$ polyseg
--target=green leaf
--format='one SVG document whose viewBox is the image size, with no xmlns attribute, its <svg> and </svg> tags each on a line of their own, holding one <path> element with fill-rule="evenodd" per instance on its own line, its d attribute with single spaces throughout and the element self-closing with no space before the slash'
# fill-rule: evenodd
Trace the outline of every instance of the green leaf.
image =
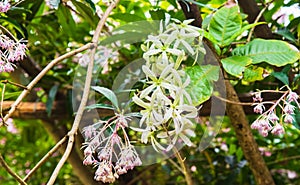
<svg viewBox="0 0 300 185">
<path fill-rule="evenodd" d="M 72 0 L 72 2 L 76 8 L 76 10 L 80 13 L 80 17 L 81 15 L 85 21 L 86 20 L 92 27 L 95 27 L 98 21 L 99 21 L 99 17 L 95 15 L 95 12 L 90 8 L 86 5 L 85 4 L 75 0 Z"/>
<path fill-rule="evenodd" d="M 300 125 L 299 127 L 300 119 L 300 110 L 298 109 L 296 109 L 294 113 L 294 120 L 292 124 L 298 129 L 300 130 Z"/>
<path fill-rule="evenodd" d="M 104 104 L 100 103 L 101 104 L 94 104 L 87 106 L 86 105 L 86 109 L 88 109 L 88 110 L 100 108 L 101 109 L 109 109 L 114 110 L 116 109 L 112 106 L 108 104 Z"/>
<path fill-rule="evenodd" d="M 50 117 L 51 115 L 53 104 L 53 103 L 55 99 L 55 97 L 57 93 L 59 85 L 55 85 L 53 86 L 52 86 L 49 92 L 48 98 L 46 104 L 46 111 L 48 116 Z"/>
<path fill-rule="evenodd" d="M 15 20 L 8 17 L 1 17 L 0 15 L 0 22 L 5 22 L 7 23 L 19 32 L 22 36 L 23 37 L 25 37 L 24 31 L 22 29 L 20 24 Z M 2 23 L 1 23 L 2 25 L 4 24 Z"/>
<path fill-rule="evenodd" d="M 242 147 L 239 147 L 236 152 L 237 160 L 238 161 L 240 161 L 239 163 L 242 164 L 246 164 L 245 161 L 242 161 L 241 160 L 243 156 L 243 152 L 241 148 Z M 244 165 L 240 165 L 241 169 Z"/>
<path fill-rule="evenodd" d="M 231 155 L 232 155 L 236 152 L 237 148 L 238 147 L 234 144 L 230 144 L 229 148 L 229 152 L 227 152 Z"/>
<path fill-rule="evenodd" d="M 274 72 L 270 74 L 282 82 L 283 84 L 288 85 L 289 85 L 289 82 L 288 75 L 282 72 Z"/>
<path fill-rule="evenodd" d="M 252 63 L 252 59 L 248 57 L 242 56 L 231 56 L 233 57 L 228 57 L 221 60 L 222 65 L 226 72 L 232 75 L 233 76 L 240 78 L 243 74 L 244 70 L 245 70 L 246 66 L 250 65 Z"/>
<path fill-rule="evenodd" d="M 56 11 L 55 12 L 58 18 L 58 20 L 62 27 L 65 33 L 67 33 L 70 37 L 74 38 L 75 37 L 76 29 L 76 24 L 74 20 L 73 21 L 73 16 L 72 16 L 70 11 L 67 7 L 63 6 L 59 6 L 58 10 Z"/>
<path fill-rule="evenodd" d="M 249 66 L 244 70 L 244 74 L 243 79 L 244 80 L 248 82 L 252 82 L 262 80 L 264 79 L 263 73 L 264 75 L 264 68 L 256 66 L 251 65 Z"/>
<path fill-rule="evenodd" d="M 118 105 L 118 101 L 116 96 L 114 92 L 107 88 L 98 86 L 92 86 L 91 88 L 96 91 L 103 95 L 109 100 L 112 102 L 113 106 L 117 109 L 119 109 Z"/>
<path fill-rule="evenodd" d="M 229 45 L 232 41 L 232 36 L 239 32 L 242 26 L 242 18 L 239 12 L 239 10 L 238 6 L 234 6 L 229 8 L 227 7 L 223 7 L 217 11 L 213 17 L 212 18 L 209 25 L 209 33 L 214 37 L 217 42 L 218 45 L 222 47 Z"/>
<path fill-rule="evenodd" d="M 148 34 L 136 32 L 125 32 L 125 33 L 113 35 L 109 37 L 108 37 L 102 41 L 101 40 L 101 45 L 105 45 L 113 43 L 117 41 L 123 41 L 123 42 L 128 44 L 140 42 L 146 39 L 148 35 Z"/>
<path fill-rule="evenodd" d="M 245 31 L 254 27 L 258 25 L 265 24 L 264 22 L 259 22 L 257 23 L 249 24 L 247 25 L 242 27 L 242 28 L 232 35 L 228 41 L 229 42 L 231 43 L 232 42 Z"/>
<path fill-rule="evenodd" d="M 145 19 L 134 14 L 126 13 L 115 13 L 109 16 L 112 18 L 117 19 L 127 22 L 131 22 L 140 21 L 146 20 Z"/>
<path fill-rule="evenodd" d="M 114 32 L 118 32 L 101 41 L 101 45 L 105 45 L 110 44 L 117 41 L 123 41 L 123 43 L 127 43 L 130 44 L 143 41 L 147 38 L 149 34 L 152 34 L 157 32 L 159 27 L 159 21 L 138 21 L 136 22 L 130 23 L 115 29 Z M 120 32 L 121 30 L 121 33 L 117 33 Z"/>
<path fill-rule="evenodd" d="M 235 48 L 232 52 L 233 55 L 242 56 L 246 56 L 250 57 L 253 61 L 252 62 L 253 64 L 257 64 L 262 62 L 266 62 L 269 64 L 279 67 L 296 62 L 300 57 L 300 53 L 294 48 L 286 42 L 278 40 L 270 40 L 258 39 L 254 39 L 254 40 L 243 46 Z"/>
<path fill-rule="evenodd" d="M 213 92 L 213 81 L 214 81 L 218 80 L 219 76 L 219 66 L 207 65 L 205 66 L 198 66 L 188 67 L 184 69 L 187 75 L 190 77 L 191 81 L 189 85 L 186 89 L 187 91 L 190 95 L 192 99 L 193 105 L 198 105 L 208 100 L 212 94 Z"/>
<path fill-rule="evenodd" d="M 149 12 L 151 15 L 152 20 L 165 20 L 165 11 L 161 10 L 163 9 L 159 9 L 157 10 L 150 10 Z"/>
<path fill-rule="evenodd" d="M 4 99 L 4 100 L 19 96 L 20 95 L 22 91 L 17 91 L 19 92 L 5 92 Z"/>
<path fill-rule="evenodd" d="M 287 29 L 280 29 L 276 31 L 276 34 L 280 35 L 286 39 L 291 41 L 295 43 L 296 43 L 296 39 L 291 31 Z"/>
<path fill-rule="evenodd" d="M 96 12 L 96 8 L 95 5 L 92 0 L 86 0 L 86 1 L 90 6 L 92 8 L 93 12 Z"/>
</svg>

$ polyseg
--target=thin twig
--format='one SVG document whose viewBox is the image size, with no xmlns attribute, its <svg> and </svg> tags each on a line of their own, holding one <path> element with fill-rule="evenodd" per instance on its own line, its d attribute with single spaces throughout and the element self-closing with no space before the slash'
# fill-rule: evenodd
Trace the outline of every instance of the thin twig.
<svg viewBox="0 0 300 185">
<path fill-rule="evenodd" d="M 94 59 L 95 54 L 96 50 L 95 46 L 90 52 L 90 60 L 88 65 L 87 72 L 82 99 L 79 106 L 77 113 L 74 120 L 73 125 L 69 133 L 68 134 L 69 138 L 66 150 L 61 159 L 54 170 L 47 184 L 48 185 L 53 185 L 55 181 L 59 173 L 59 172 L 69 156 L 73 147 L 73 145 L 75 137 L 74 137 L 78 130 L 79 124 L 83 114 L 89 95 L 91 82 L 93 73 Z M 98 24 L 93 38 L 91 43 L 98 43 L 99 37 L 106 20 L 113 9 L 119 1 L 120 0 L 117 0 L 108 7 Z"/>
<path fill-rule="evenodd" d="M 181 172 L 182 172 L 185 178 L 187 185 L 193 185 L 192 177 L 191 176 L 186 167 L 185 161 L 181 156 L 179 152 L 176 147 L 174 147 L 174 151 L 177 159 L 178 159 L 179 164 L 182 170 Z"/>
<path fill-rule="evenodd" d="M 285 158 L 273 161 L 267 163 L 267 165 L 271 165 L 284 162 L 297 159 L 300 159 L 300 155 L 296 155 L 296 156 L 287 157 Z"/>
<path fill-rule="evenodd" d="M 4 30 L 8 35 L 9 33 L 9 36 L 13 38 L 16 42 L 19 42 L 18 39 L 15 38 L 8 29 L 7 30 L 4 26 L 0 25 L 0 29 Z"/>
<path fill-rule="evenodd" d="M 23 84 L 17 84 L 19 83 L 12 82 L 8 80 L 1 80 L 0 82 L 6 84 L 8 83 L 9 84 L 13 85 L 17 87 L 19 87 L 23 89 L 27 89 L 27 87 L 22 85 Z"/>
<path fill-rule="evenodd" d="M 5 170 L 12 176 L 22 185 L 27 185 L 27 183 L 22 180 L 22 178 L 17 175 L 9 166 L 5 161 L 2 155 L 1 154 L 0 152 L 0 163 L 2 167 L 4 167 Z"/>
<path fill-rule="evenodd" d="M 50 157 L 62 146 L 65 142 L 67 138 L 66 136 L 65 136 L 43 157 L 30 171 L 23 179 L 24 183 L 25 182 L 35 173 L 37 169 L 43 165 L 48 159 Z"/>
<path fill-rule="evenodd" d="M 263 15 L 263 14 L 266 10 L 268 7 L 273 1 L 269 2 L 268 2 L 264 8 L 260 11 L 255 20 L 253 24 L 259 23 L 258 22 Z M 247 42 L 250 42 L 252 35 L 254 32 L 255 27 L 256 26 L 252 27 L 249 33 L 247 40 Z"/>
<path fill-rule="evenodd" d="M 250 106 L 254 104 L 253 103 L 241 102 L 237 102 L 226 99 L 219 96 L 213 96 L 217 98 L 217 99 L 221 99 L 220 100 L 225 102 L 228 103 L 232 104 L 241 105 L 249 106 L 250 104 Z"/>
<path fill-rule="evenodd" d="M 53 60 L 36 76 L 26 87 L 28 89 L 24 89 L 22 92 L 13 104 L 12 104 L 10 109 L 8 113 L 5 115 L 4 120 L 3 119 L 1 123 L 0 121 L 0 127 L 3 126 L 3 123 L 8 120 L 7 119 L 11 117 L 11 116 L 15 111 L 18 106 L 21 102 L 29 93 L 32 89 L 41 79 L 48 71 L 58 63 L 65 59 L 70 57 L 85 50 L 96 47 L 94 43 L 88 43 L 81 47 L 65 54 Z"/>
</svg>

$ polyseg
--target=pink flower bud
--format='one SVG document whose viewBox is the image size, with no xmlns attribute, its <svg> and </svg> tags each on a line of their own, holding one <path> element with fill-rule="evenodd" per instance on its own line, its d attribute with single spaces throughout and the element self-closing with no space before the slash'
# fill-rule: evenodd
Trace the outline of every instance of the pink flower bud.
<svg viewBox="0 0 300 185">
<path fill-rule="evenodd" d="M 299 97 L 297 94 L 297 93 L 291 91 L 288 95 L 287 97 L 287 101 L 290 102 L 297 102 L 297 100 Z"/>
<path fill-rule="evenodd" d="M 277 124 L 272 128 L 274 129 L 270 132 L 275 135 L 280 135 L 285 133 L 284 129 L 281 124 Z"/>
<path fill-rule="evenodd" d="M 294 118 L 289 114 L 286 114 L 284 120 L 285 123 L 293 123 Z"/>
<path fill-rule="evenodd" d="M 254 112 L 257 113 L 262 114 L 265 108 L 263 104 L 261 103 L 257 104 L 254 108 Z"/>
</svg>

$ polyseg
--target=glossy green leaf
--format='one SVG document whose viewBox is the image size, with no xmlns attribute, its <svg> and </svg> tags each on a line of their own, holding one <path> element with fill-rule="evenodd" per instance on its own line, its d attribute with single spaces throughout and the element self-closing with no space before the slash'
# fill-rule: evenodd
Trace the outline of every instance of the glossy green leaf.
<svg viewBox="0 0 300 185">
<path fill-rule="evenodd" d="M 294 113 L 294 117 L 293 115 L 294 119 L 294 120 L 292 124 L 298 129 L 300 130 L 300 124 L 299 126 L 300 122 L 300 110 L 298 109 L 296 109 Z"/>
<path fill-rule="evenodd" d="M 164 11 L 160 9 L 156 10 L 150 10 L 149 12 L 151 15 L 152 20 L 164 20 L 165 18 L 165 11 Z"/>
<path fill-rule="evenodd" d="M 189 67 L 185 68 L 185 70 L 186 74 L 190 77 L 191 81 L 189 85 L 186 89 L 187 91 L 190 95 L 195 106 L 200 104 L 204 102 L 209 99 L 213 92 L 213 81 L 214 81 L 218 80 L 219 76 L 219 67 L 211 65 L 207 65 L 205 66 L 197 66 Z"/>
<path fill-rule="evenodd" d="M 159 29 L 159 21 L 136 21 L 138 22 L 133 22 L 119 27 L 114 30 L 115 33 L 101 41 L 101 45 L 105 45 L 110 44 L 117 41 L 123 41 L 123 43 L 127 43 L 129 44 L 133 43 L 140 42 L 146 39 L 150 33 L 151 34 L 156 33 Z"/>
<path fill-rule="evenodd" d="M 52 87 L 51 88 L 49 92 L 48 98 L 46 104 L 46 111 L 48 116 L 50 117 L 51 115 L 53 104 L 55 100 L 55 97 L 57 93 L 59 85 L 55 85 Z"/>
<path fill-rule="evenodd" d="M 238 6 L 234 6 L 229 8 L 227 7 L 223 7 L 215 13 L 212 18 L 209 25 L 209 33 L 214 37 L 217 42 L 218 45 L 222 47 L 229 45 L 232 41 L 232 36 L 239 32 L 242 27 L 242 18 L 239 12 L 239 10 Z"/>
<path fill-rule="evenodd" d="M 95 15 L 95 12 L 90 8 L 86 5 L 85 4 L 75 0 L 72 0 L 72 2 L 76 8 L 76 9 L 79 13 L 80 16 L 82 16 L 82 18 L 88 22 L 92 27 L 95 27 L 96 26 L 98 21 L 99 21 L 99 17 Z"/>
<path fill-rule="evenodd" d="M 95 5 L 92 0 L 86 0 L 86 1 L 90 6 L 92 8 L 93 12 L 96 12 L 96 8 Z"/>
<path fill-rule="evenodd" d="M 98 86 L 92 86 L 91 88 L 99 93 L 103 95 L 110 101 L 111 101 L 111 102 L 115 108 L 119 109 L 118 106 L 118 101 L 116 96 L 114 92 L 111 90 L 107 88 Z"/>
<path fill-rule="evenodd" d="M 231 43 L 232 42 L 239 36 L 244 32 L 247 30 L 252 28 L 258 25 L 264 24 L 266 23 L 260 22 L 257 23 L 249 24 L 242 27 L 242 28 L 232 35 L 228 41 L 229 42 Z"/>
<path fill-rule="evenodd" d="M 0 15 L 0 22 L 3 26 L 5 24 L 1 23 L 4 22 L 8 24 L 18 31 L 22 36 L 23 37 L 25 37 L 24 31 L 22 29 L 20 24 L 15 20 L 8 17 L 1 17 Z"/>
<path fill-rule="evenodd" d="M 238 78 L 242 76 L 244 71 L 246 67 L 252 63 L 252 59 L 248 57 L 242 56 L 231 56 L 233 57 L 228 57 L 221 60 L 222 65 L 226 72 Z"/>
<path fill-rule="evenodd" d="M 58 10 L 56 11 L 55 12 L 58 18 L 58 20 L 62 27 L 65 33 L 67 33 L 69 36 L 74 38 L 75 37 L 76 29 L 76 24 L 70 11 L 67 7 L 63 6 L 59 6 Z"/>
<path fill-rule="evenodd" d="M 4 99 L 4 100 L 9 99 L 14 97 L 18 97 L 20 95 L 22 91 L 17 91 L 19 92 L 5 92 Z"/>
<path fill-rule="evenodd" d="M 279 80 L 286 85 L 289 85 L 289 82 L 288 75 L 284 73 L 280 72 L 272 72 L 274 73 L 270 74 Z"/>
<path fill-rule="evenodd" d="M 93 109 L 99 109 L 97 108 L 102 109 L 109 109 L 114 110 L 116 109 L 112 106 L 108 104 L 104 104 L 100 103 L 98 104 L 94 104 L 87 106 L 86 105 L 86 109 L 90 110 Z"/>
<path fill-rule="evenodd" d="M 145 19 L 134 14 L 126 13 L 115 13 L 111 15 L 110 16 L 110 17 L 116 19 L 121 20 L 126 22 L 130 22 L 141 21 Z"/>
<path fill-rule="evenodd" d="M 248 82 L 252 82 L 262 80 L 264 79 L 263 73 L 264 75 L 264 68 L 256 66 L 251 65 L 247 67 L 244 71 L 243 80 Z"/>
<path fill-rule="evenodd" d="M 269 64 L 274 65 L 279 67 L 282 66 L 293 63 L 300 59 L 300 53 L 288 43 L 283 41 L 275 40 L 254 39 L 254 40 L 243 46 L 239 47 L 236 48 L 232 51 L 233 55 L 242 56 L 246 56 L 250 57 L 253 61 L 252 62 L 253 64 L 257 64 L 262 62 L 266 62 Z"/>
<path fill-rule="evenodd" d="M 295 43 L 296 41 L 296 39 L 291 31 L 287 29 L 280 29 L 276 31 L 276 34 L 280 35 L 286 39 L 291 41 Z"/>
</svg>

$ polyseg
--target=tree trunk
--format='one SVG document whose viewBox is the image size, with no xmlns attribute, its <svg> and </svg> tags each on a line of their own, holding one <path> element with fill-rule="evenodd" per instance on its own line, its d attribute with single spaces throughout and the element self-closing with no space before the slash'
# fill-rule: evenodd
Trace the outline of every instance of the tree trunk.
<svg viewBox="0 0 300 185">
<path fill-rule="evenodd" d="M 267 166 L 266 165 L 263 158 L 258 150 L 258 146 L 252 134 L 249 124 L 242 106 L 237 104 L 226 104 L 226 112 L 231 121 L 232 126 L 233 125 L 237 138 L 242 149 L 245 157 L 249 164 L 251 170 L 258 185 L 273 185 L 275 184 Z M 184 12 L 186 17 L 190 18 L 193 13 L 195 21 L 199 21 L 193 25 L 197 25 L 202 22 L 199 18 L 200 12 L 199 14 L 199 9 L 191 8 L 189 12 L 187 12 L 187 8 L 184 8 L 187 4 L 179 1 L 181 6 Z M 235 90 L 227 79 L 225 82 L 226 89 L 227 99 L 234 102 L 239 102 L 237 94 Z M 220 58 L 216 53 L 213 46 L 209 41 L 205 40 L 205 41 L 219 62 L 220 64 Z M 190 4 L 190 6 L 196 6 L 191 4 Z"/>
</svg>

